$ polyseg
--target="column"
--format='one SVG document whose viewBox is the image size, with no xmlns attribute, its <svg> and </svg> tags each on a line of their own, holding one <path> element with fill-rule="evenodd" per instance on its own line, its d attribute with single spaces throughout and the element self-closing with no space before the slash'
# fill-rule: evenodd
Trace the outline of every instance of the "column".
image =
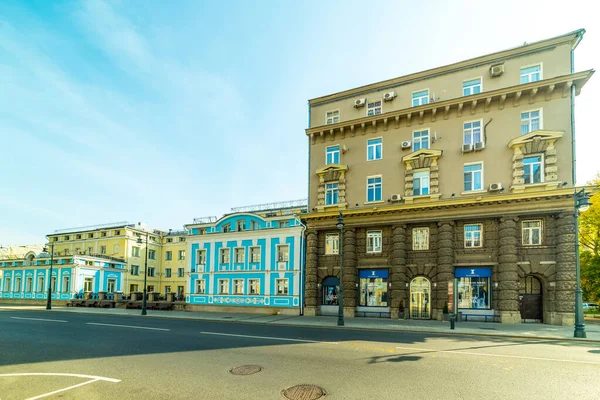
<svg viewBox="0 0 600 400">
<path fill-rule="evenodd" d="M 306 262 L 305 289 L 305 315 L 312 316 L 317 314 L 318 307 L 317 303 L 318 287 L 317 277 L 318 261 L 318 238 L 317 231 L 313 229 L 308 229 L 306 235 Z"/>
<path fill-rule="evenodd" d="M 556 223 L 556 254 L 555 297 L 555 307 L 556 315 L 549 323 L 567 326 L 574 325 L 575 321 L 575 301 L 576 279 L 575 228 L 574 214 L 566 213 L 560 216 Z"/>
<path fill-rule="evenodd" d="M 357 282 L 357 274 L 356 231 L 353 227 L 348 229 L 344 230 L 343 241 L 343 271 L 342 282 L 344 290 L 344 317 L 355 317 L 355 308 L 357 304 L 358 293 Z"/>
<path fill-rule="evenodd" d="M 500 319 L 502 323 L 520 323 L 521 319 L 519 310 L 518 291 L 519 279 L 517 261 L 518 230 L 518 219 L 514 217 L 504 217 L 500 219 L 499 229 L 498 286 L 497 294 L 498 298 L 498 311 L 500 315 Z"/>
<path fill-rule="evenodd" d="M 398 312 L 402 311 L 408 316 L 409 309 L 407 284 L 409 283 L 406 273 L 406 225 L 392 227 L 392 240 L 391 263 L 391 274 L 390 278 L 391 286 L 391 293 L 388 294 L 391 299 L 391 319 L 399 318 Z"/>
<path fill-rule="evenodd" d="M 453 282 L 454 278 L 454 269 L 453 265 L 454 261 L 453 237 L 454 233 L 454 221 L 444 221 L 438 223 L 437 260 L 437 273 L 435 277 L 435 282 L 437 286 L 434 290 L 436 295 L 435 302 L 431 302 L 431 315 L 432 319 L 443 320 L 443 310 L 444 306 L 448 301 L 448 282 Z"/>
</svg>

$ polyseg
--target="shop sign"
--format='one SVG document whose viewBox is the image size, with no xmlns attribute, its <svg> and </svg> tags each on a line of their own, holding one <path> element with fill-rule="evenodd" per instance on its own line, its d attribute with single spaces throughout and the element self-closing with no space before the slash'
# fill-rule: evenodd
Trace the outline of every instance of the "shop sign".
<svg viewBox="0 0 600 400">
<path fill-rule="evenodd" d="M 359 273 L 359 277 L 362 278 L 388 278 L 388 274 L 389 274 L 388 270 L 380 269 L 376 270 L 360 270 Z"/>
<path fill-rule="evenodd" d="M 467 277 L 471 278 L 476 277 L 491 277 L 491 268 L 465 268 L 461 267 L 455 269 L 455 278 L 463 278 Z"/>
</svg>

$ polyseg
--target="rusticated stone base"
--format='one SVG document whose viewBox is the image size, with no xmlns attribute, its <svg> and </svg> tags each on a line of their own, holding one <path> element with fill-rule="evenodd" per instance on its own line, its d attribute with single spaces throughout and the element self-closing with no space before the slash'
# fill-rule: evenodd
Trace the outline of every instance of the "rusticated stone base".
<svg viewBox="0 0 600 400">
<path fill-rule="evenodd" d="M 438 320 L 443 320 L 443 310 L 441 309 L 432 309 L 431 312 L 431 319 Z"/>
<path fill-rule="evenodd" d="M 517 324 L 521 323 L 521 316 L 519 311 L 501 311 L 499 312 L 500 316 L 500 321 L 501 323 L 512 324 Z"/>
<path fill-rule="evenodd" d="M 575 317 L 574 313 L 556 312 L 546 312 L 544 318 L 545 323 L 553 325 L 571 326 L 575 326 Z"/>
<path fill-rule="evenodd" d="M 353 318 L 355 317 L 355 308 L 353 307 L 344 307 L 344 317 Z"/>
<path fill-rule="evenodd" d="M 318 314 L 318 307 L 308 306 L 304 308 L 304 315 L 307 316 L 317 316 Z"/>
</svg>

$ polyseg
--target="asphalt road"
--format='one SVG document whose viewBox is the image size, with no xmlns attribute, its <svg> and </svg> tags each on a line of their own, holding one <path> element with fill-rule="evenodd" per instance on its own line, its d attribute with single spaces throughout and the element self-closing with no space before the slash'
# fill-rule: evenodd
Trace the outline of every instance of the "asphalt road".
<svg viewBox="0 0 600 400">
<path fill-rule="evenodd" d="M 251 324 L 52 312 L 0 310 L 0 400 L 49 398 L 76 399 L 282 399 L 281 391 L 298 384 L 311 384 L 321 386 L 327 393 L 323 399 L 525 399 L 600 399 L 600 344 L 550 340 L 535 340 L 341 329 Z M 260 365 L 263 370 L 253 375 L 237 376 L 229 373 L 229 369 L 245 365 Z"/>
</svg>

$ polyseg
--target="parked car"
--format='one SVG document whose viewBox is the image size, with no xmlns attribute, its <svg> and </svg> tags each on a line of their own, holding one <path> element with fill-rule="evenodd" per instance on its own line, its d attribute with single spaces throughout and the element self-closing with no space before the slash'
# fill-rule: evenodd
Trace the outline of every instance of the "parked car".
<svg viewBox="0 0 600 400">
<path fill-rule="evenodd" d="M 596 310 L 596 311 L 600 310 L 600 306 L 598 304 L 594 303 L 583 303 L 583 310 L 585 311 L 589 311 Z"/>
</svg>

